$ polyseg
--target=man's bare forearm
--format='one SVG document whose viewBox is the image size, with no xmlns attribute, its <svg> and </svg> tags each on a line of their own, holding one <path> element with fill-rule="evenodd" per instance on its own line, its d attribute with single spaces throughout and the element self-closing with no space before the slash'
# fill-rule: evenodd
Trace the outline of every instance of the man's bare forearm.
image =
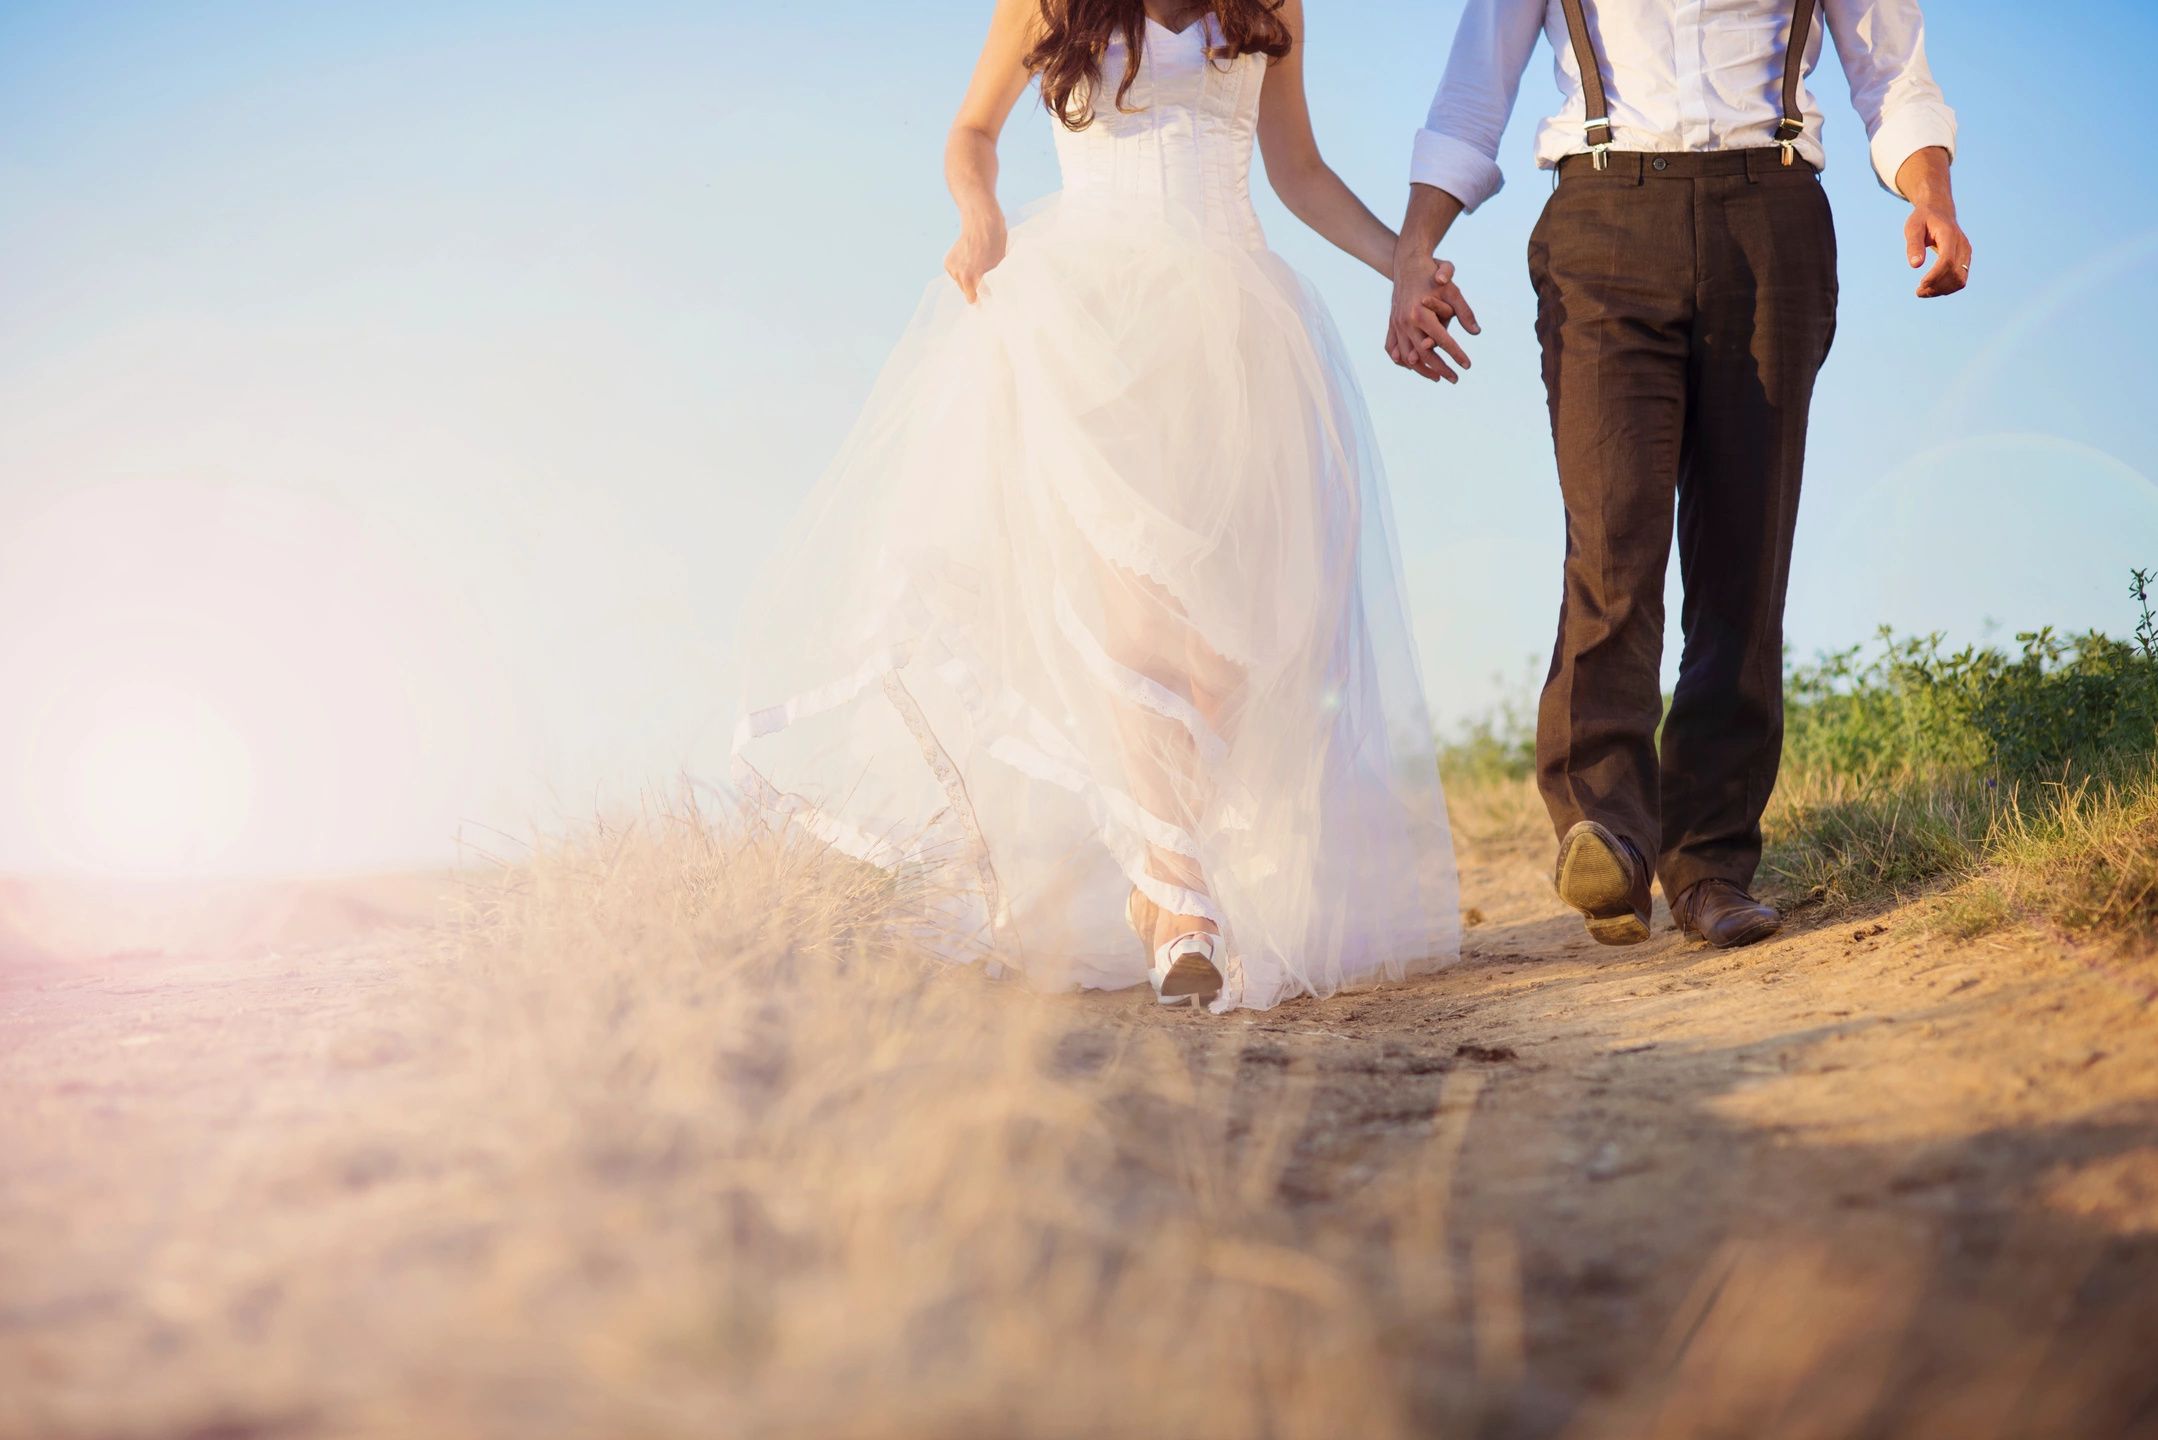
<svg viewBox="0 0 2158 1440">
<path fill-rule="evenodd" d="M 1939 147 L 1928 147 L 1914 152 L 1898 169 L 1896 182 L 1899 192 L 1913 204 L 1932 205 L 1953 211 L 1954 205 L 1951 175 L 1952 160 L 1949 150 Z"/>
<path fill-rule="evenodd" d="M 1448 192 L 1433 186 L 1419 183 L 1411 185 L 1410 200 L 1395 250 L 1397 274 L 1405 262 L 1430 260 L 1463 209 L 1461 201 Z"/>
<path fill-rule="evenodd" d="M 1957 217 L 1951 177 L 1952 155 L 1943 147 L 1929 147 L 1915 152 L 1899 166 L 1895 184 L 1914 208 L 1905 228 L 1907 257 L 1912 269 L 1922 268 L 1929 248 L 1938 256 L 1933 268 L 1922 280 L 1917 292 L 1921 298 L 1936 298 L 1960 292 L 1969 282 L 1973 248 Z"/>
</svg>

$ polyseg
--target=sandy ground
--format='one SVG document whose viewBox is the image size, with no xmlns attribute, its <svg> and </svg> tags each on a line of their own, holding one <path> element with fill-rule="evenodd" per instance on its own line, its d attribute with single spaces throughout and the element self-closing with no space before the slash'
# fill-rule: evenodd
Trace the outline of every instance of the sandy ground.
<svg viewBox="0 0 2158 1440">
<path fill-rule="evenodd" d="M 1313 1207 L 1352 1186 L 1387 1183 L 1387 1117 L 1422 1097 L 1438 1104 L 1466 1066 L 1478 1079 L 1453 1191 L 1471 1269 L 1520 1299 L 1518 1339 L 1478 1329 L 1479 1353 L 1433 1358 L 1430 1411 L 1488 1435 L 2158 1436 L 2158 969 L 2021 936 L 1958 946 L 1930 940 L 1916 915 L 1822 922 L 1746 952 L 1720 953 L 1676 936 L 1662 912 L 1651 944 L 1617 953 L 1585 941 L 1530 856 L 1469 865 L 1464 895 L 1481 913 L 1464 967 L 1430 982 L 1255 1022 L 1262 1044 L 1193 1035 L 1222 1064 L 1266 1063 L 1271 1050 L 1308 1051 L 1340 1076 L 1326 1142 L 1310 1148 Z M 1419 1078 L 1419 1063 L 1452 1058 L 1456 1069 Z"/>
<path fill-rule="evenodd" d="M 1415 1414 L 1430 1433 L 1483 1436 L 2158 1437 L 2158 964 L 2020 934 L 1961 944 L 1931 938 L 1914 912 L 1814 922 L 1751 952 L 1721 955 L 1670 935 L 1623 953 L 1590 946 L 1550 897 L 1538 855 L 1502 852 L 1470 860 L 1464 890 L 1475 917 L 1465 964 L 1402 988 L 1223 1019 L 1107 995 L 1057 1001 L 1106 1043 L 1167 1040 L 1234 1106 L 1289 1072 L 1314 1081 L 1275 1202 L 1311 1228 L 1354 1234 L 1374 1213 L 1367 1200 L 1437 1163 L 1448 1167 L 1450 1255 L 1476 1323 L 1383 1337 L 1414 1356 Z M 449 961 L 400 928 L 436 903 L 439 880 L 294 887 L 190 907 L 192 942 L 80 953 L 85 897 L 0 892 L 0 1435 L 267 1440 L 361 1429 L 344 1396 L 404 1384 L 422 1414 L 442 1361 L 425 1326 L 401 1346 L 400 1320 L 446 1304 L 481 1250 L 495 1274 L 519 1268 L 489 1237 L 491 1213 L 548 1201 L 458 1180 L 454 1145 L 412 1158 L 387 1119 L 440 1104 L 442 1058 L 415 1017 Z M 487 1399 L 512 1432 L 661 1433 L 667 1425 L 581 1424 L 559 1398 L 519 1420 L 565 1359 L 510 1343 L 554 1312 L 524 1302 L 492 1315 L 463 1296 L 462 1341 L 493 1366 Z M 588 1291 L 561 1300 L 588 1313 L 619 1301 L 596 1261 Z M 579 1354 L 585 1374 L 636 1373 L 629 1357 Z M 88 906 L 155 931 L 155 903 L 130 916 L 109 895 Z M 656 1223 L 631 1197 L 627 1248 Z M 1372 1245 L 1373 1267 L 1398 1266 L 1400 1250 Z"/>
</svg>

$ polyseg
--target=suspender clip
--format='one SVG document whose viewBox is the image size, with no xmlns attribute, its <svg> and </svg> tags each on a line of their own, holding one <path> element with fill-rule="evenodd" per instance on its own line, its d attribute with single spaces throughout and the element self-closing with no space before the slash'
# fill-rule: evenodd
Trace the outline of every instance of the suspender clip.
<svg viewBox="0 0 2158 1440">
<path fill-rule="evenodd" d="M 1782 165 L 1789 168 L 1795 163 L 1797 139 L 1804 133 L 1804 121 L 1786 117 L 1779 122 L 1776 143 L 1782 151 Z"/>
<path fill-rule="evenodd" d="M 1589 150 L 1594 168 L 1600 172 L 1608 169 L 1608 154 L 1613 147 L 1612 141 L 1607 138 L 1603 143 L 1589 142 Z M 1599 129 L 1605 130 L 1607 136 L 1613 134 L 1608 116 L 1587 120 L 1584 125 L 1585 132 L 1592 133 Z"/>
</svg>

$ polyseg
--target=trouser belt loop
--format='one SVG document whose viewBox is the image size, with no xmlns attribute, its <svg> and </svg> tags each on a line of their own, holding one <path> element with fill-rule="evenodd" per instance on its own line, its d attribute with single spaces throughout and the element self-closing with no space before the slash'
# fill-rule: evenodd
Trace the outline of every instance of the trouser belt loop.
<svg viewBox="0 0 2158 1440">
<path fill-rule="evenodd" d="M 1610 151 L 1601 156 L 1590 154 L 1576 154 L 1563 157 L 1553 168 L 1554 189 L 1567 176 L 1594 177 L 1604 184 L 1630 184 L 1638 187 L 1646 184 L 1651 157 L 1643 152 Z"/>
</svg>

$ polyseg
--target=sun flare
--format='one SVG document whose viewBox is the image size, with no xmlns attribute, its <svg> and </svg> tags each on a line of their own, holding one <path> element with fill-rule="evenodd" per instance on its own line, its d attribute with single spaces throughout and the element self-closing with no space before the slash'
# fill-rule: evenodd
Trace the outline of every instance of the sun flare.
<svg viewBox="0 0 2158 1440">
<path fill-rule="evenodd" d="M 155 686 L 131 686 L 108 691 L 75 746 L 69 768 L 66 813 L 76 847 L 83 858 L 104 867 L 145 872 L 185 871 L 213 864 L 234 846 L 244 829 L 254 802 L 254 769 L 244 740 L 216 709 L 195 694 Z"/>
</svg>

